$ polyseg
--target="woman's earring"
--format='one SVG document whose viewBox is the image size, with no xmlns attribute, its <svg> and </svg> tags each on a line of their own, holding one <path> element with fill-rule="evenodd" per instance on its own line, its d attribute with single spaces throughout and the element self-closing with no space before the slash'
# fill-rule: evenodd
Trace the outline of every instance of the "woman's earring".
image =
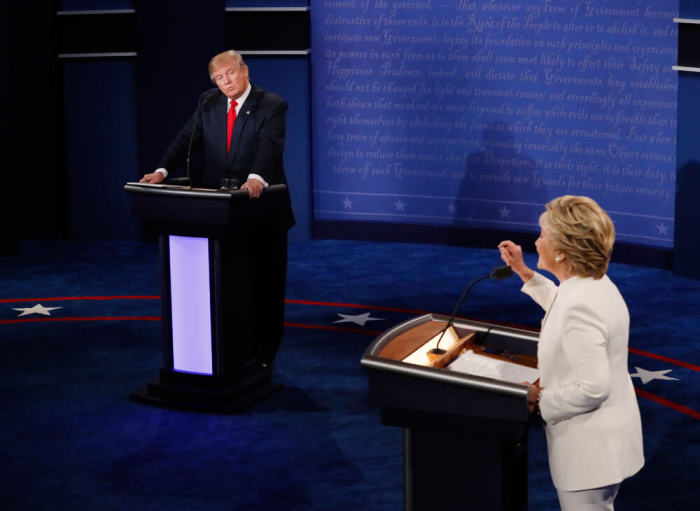
<svg viewBox="0 0 700 511">
<path fill-rule="evenodd" d="M 555 258 L 555 262 L 558 263 L 562 262 L 561 261 L 561 257 L 560 256 L 556 256 Z"/>
</svg>

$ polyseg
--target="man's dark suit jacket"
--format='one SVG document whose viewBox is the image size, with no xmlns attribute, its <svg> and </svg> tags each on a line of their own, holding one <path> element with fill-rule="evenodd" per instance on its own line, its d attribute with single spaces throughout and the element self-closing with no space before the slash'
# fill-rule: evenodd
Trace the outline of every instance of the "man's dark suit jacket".
<svg viewBox="0 0 700 511">
<path fill-rule="evenodd" d="M 175 172 L 186 161 L 188 146 L 192 138 L 192 154 L 202 153 L 204 165 L 191 167 L 192 184 L 198 187 L 219 188 L 223 177 L 234 177 L 242 185 L 251 173 L 259 174 L 269 185 L 286 184 L 283 161 L 287 104 L 281 97 L 252 85 L 252 90 L 238 113 L 231 139 L 230 149 L 227 155 L 227 98 L 217 89 L 208 90 L 200 96 L 199 108 L 180 131 L 168 148 L 159 165 L 169 171 Z M 247 257 L 246 274 L 255 277 L 242 279 L 238 267 L 223 272 L 224 290 L 248 284 L 251 288 L 249 301 L 245 305 L 251 318 L 254 354 L 269 370 L 279 347 L 283 332 L 287 250 L 287 230 L 295 223 L 288 192 L 281 196 L 279 224 L 251 232 L 246 244 L 240 245 L 240 239 L 230 242 L 226 239 L 220 240 L 222 253 L 229 254 L 236 253 L 239 258 Z M 232 302 L 225 306 L 237 310 L 243 305 Z"/>
<path fill-rule="evenodd" d="M 192 138 L 192 153 L 201 152 L 204 159 L 203 168 L 192 168 L 192 182 L 195 187 L 219 188 L 222 176 L 237 178 L 240 186 L 244 183 L 250 173 L 258 174 L 270 184 L 286 184 L 283 162 L 287 105 L 280 96 L 253 85 L 252 90 L 240 109 L 235 123 L 228 155 L 226 145 L 227 97 L 216 88 L 208 90 L 200 96 L 199 114 L 195 113 L 180 131 L 166 151 L 159 165 L 170 173 L 178 169 L 186 160 L 188 147 Z M 284 227 L 289 228 L 295 223 L 288 194 L 285 198 L 286 203 L 283 208 L 285 212 Z"/>
</svg>

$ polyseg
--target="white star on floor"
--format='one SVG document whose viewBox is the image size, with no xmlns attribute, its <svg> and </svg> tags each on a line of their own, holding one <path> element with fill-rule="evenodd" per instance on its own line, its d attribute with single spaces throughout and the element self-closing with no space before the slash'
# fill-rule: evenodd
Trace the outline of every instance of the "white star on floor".
<svg viewBox="0 0 700 511">
<path fill-rule="evenodd" d="M 642 384 L 646 384 L 656 379 L 665 380 L 674 380 L 678 381 L 678 378 L 669 377 L 664 375 L 672 370 L 672 369 L 656 371 L 649 371 L 636 366 L 634 368 L 638 371 L 634 374 L 630 374 L 631 377 L 640 377 Z"/>
<path fill-rule="evenodd" d="M 333 323 L 354 323 L 360 326 L 364 326 L 366 322 L 371 321 L 383 320 L 383 318 L 376 318 L 370 317 L 371 313 L 367 311 L 367 313 L 355 315 L 347 315 L 338 313 L 338 316 L 341 316 L 343 319 L 338 320 Z"/>
<path fill-rule="evenodd" d="M 45 316 L 49 316 L 51 315 L 50 311 L 62 308 L 63 307 L 45 307 L 40 304 L 38 304 L 30 308 L 13 308 L 13 310 L 22 312 L 17 316 L 19 317 L 24 316 L 32 314 L 40 314 Z"/>
<path fill-rule="evenodd" d="M 406 204 L 399 199 L 395 202 L 393 203 L 396 209 L 396 211 L 405 211 L 405 208 Z"/>
<path fill-rule="evenodd" d="M 352 209 L 353 201 L 348 198 L 346 198 L 342 201 L 344 208 L 345 209 Z"/>
<path fill-rule="evenodd" d="M 498 210 L 501 216 L 501 218 L 509 218 L 510 216 L 510 211 L 505 205 L 500 209 Z"/>
</svg>

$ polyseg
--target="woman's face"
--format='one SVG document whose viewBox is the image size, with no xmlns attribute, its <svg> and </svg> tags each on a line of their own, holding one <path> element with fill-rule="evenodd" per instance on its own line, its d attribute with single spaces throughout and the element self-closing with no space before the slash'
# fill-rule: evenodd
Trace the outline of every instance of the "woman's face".
<svg viewBox="0 0 700 511">
<path fill-rule="evenodd" d="M 542 228 L 540 236 L 535 243 L 537 252 L 539 256 L 537 267 L 553 273 L 556 268 L 556 262 L 555 260 L 556 254 L 552 246 L 550 235 L 546 229 Z"/>
</svg>

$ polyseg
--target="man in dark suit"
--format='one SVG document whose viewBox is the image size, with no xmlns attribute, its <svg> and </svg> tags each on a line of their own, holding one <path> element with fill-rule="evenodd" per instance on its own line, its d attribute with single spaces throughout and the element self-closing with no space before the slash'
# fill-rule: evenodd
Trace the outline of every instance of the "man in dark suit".
<svg viewBox="0 0 700 511">
<path fill-rule="evenodd" d="M 223 178 L 234 178 L 252 199 L 256 199 L 271 185 L 286 184 L 283 161 L 287 104 L 281 97 L 250 83 L 248 68 L 240 55 L 231 50 L 215 55 L 209 63 L 209 76 L 217 88 L 208 90 L 200 96 L 197 110 L 176 136 L 166 151 L 157 170 L 144 176 L 140 182 L 157 184 L 183 165 L 190 149 L 203 155 L 203 166 L 193 170 L 191 177 L 193 187 L 219 188 Z M 247 248 L 250 252 L 247 279 L 252 287 L 253 298 L 249 308 L 252 315 L 257 357 L 263 365 L 269 367 L 275 356 L 282 336 L 287 256 L 287 230 L 295 224 L 289 196 L 285 190 L 281 199 L 279 224 L 252 234 Z M 226 276 L 227 280 L 235 280 L 235 276 Z"/>
</svg>

